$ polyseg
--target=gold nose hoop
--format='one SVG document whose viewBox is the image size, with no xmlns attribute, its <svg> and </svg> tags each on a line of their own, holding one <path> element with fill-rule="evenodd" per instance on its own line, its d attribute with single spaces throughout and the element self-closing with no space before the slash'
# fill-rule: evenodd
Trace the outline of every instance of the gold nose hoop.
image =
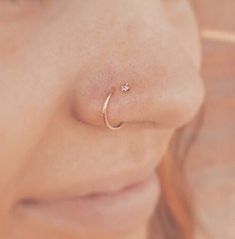
<svg viewBox="0 0 235 239">
<path fill-rule="evenodd" d="M 114 88 L 116 87 L 112 87 L 112 88 L 105 101 L 103 107 L 103 111 L 102 109 L 103 115 L 104 123 L 108 129 L 113 130 L 118 130 L 122 128 L 123 124 L 123 122 L 120 122 L 118 125 L 114 126 L 111 124 L 108 118 L 108 111 L 110 100 L 116 89 Z M 129 91 L 130 91 L 130 87 L 128 83 L 126 82 L 127 83 L 122 84 L 120 88 L 121 92 L 126 93 Z"/>
</svg>

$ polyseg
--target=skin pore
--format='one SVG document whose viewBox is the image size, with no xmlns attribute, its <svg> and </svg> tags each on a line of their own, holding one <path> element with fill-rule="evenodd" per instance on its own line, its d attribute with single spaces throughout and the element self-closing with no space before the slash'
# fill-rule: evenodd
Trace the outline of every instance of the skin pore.
<svg viewBox="0 0 235 239">
<path fill-rule="evenodd" d="M 38 2 L 30 0 L 12 1 L 5 0 L 0 3 L 0 136 L 0 195 L 1 199 L 0 212 L 0 233 L 6 239 L 32 238 L 37 239 L 104 239 L 108 238 L 145 239 L 149 219 L 154 210 L 160 192 L 156 189 L 149 192 L 152 196 L 147 203 L 136 202 L 141 206 L 126 220 L 121 213 L 115 218 L 109 218 L 109 210 L 94 218 L 86 215 L 88 219 L 79 224 L 71 225 L 63 221 L 55 221 L 43 213 L 34 213 L 38 209 L 44 209 L 50 203 L 69 200 L 78 196 L 105 191 L 116 191 L 146 179 L 153 174 L 162 157 L 175 130 L 191 121 L 197 113 L 204 99 L 204 86 L 199 74 L 200 62 L 200 53 L 196 25 L 187 1 L 159 0 L 122 0 L 118 1 L 100 0 L 77 1 L 55 0 Z M 114 126 L 122 120 L 126 125 L 119 131 L 112 132 L 104 126 L 102 116 L 102 106 L 109 90 L 114 85 L 117 89 L 123 82 L 129 82 L 132 91 L 125 95 L 117 91 L 110 102 L 109 118 Z M 157 188 L 158 182 L 156 178 L 155 183 Z"/>
</svg>

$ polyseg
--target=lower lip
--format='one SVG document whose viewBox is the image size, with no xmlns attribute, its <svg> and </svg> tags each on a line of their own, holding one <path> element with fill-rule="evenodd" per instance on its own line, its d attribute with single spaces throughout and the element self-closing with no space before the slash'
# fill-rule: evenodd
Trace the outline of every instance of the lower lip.
<svg viewBox="0 0 235 239">
<path fill-rule="evenodd" d="M 74 230 L 80 235 L 85 238 L 92 238 L 93 235 L 104 235 L 116 233 L 124 233 L 129 231 L 148 222 L 152 215 L 156 206 L 159 194 L 159 184 L 156 175 L 153 175 L 144 181 L 138 184 L 117 192 L 83 197 L 67 200 L 56 201 L 47 203 L 48 202 L 42 202 L 30 204 L 24 204 L 22 209 L 24 213 L 31 217 L 33 221 L 36 216 L 36 220 L 40 220 L 48 224 L 60 225 L 63 229 L 67 228 L 70 230 Z"/>
</svg>

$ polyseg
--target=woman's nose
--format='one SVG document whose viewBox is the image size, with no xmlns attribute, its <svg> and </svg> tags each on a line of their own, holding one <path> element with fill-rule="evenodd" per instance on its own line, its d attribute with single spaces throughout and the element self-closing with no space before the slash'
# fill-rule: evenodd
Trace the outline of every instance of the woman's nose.
<svg viewBox="0 0 235 239">
<path fill-rule="evenodd" d="M 105 102 L 112 88 L 116 88 L 111 96 L 107 108 L 107 114 L 110 124 L 117 125 L 121 122 L 125 124 L 144 124 L 149 123 L 154 125 L 159 128 L 177 128 L 189 122 L 197 113 L 203 101 L 204 95 L 204 90 L 201 78 L 193 65 L 190 65 L 187 58 L 183 56 L 181 52 L 177 52 L 177 57 L 164 55 L 158 60 L 154 61 L 150 59 L 145 62 L 142 60 L 136 64 L 128 64 L 120 69 L 116 69 L 113 65 L 106 67 L 100 72 L 96 68 L 90 69 L 91 74 L 84 73 L 84 82 L 77 82 L 77 86 L 75 86 L 75 102 L 74 107 L 75 117 L 82 122 L 93 125 L 105 127 L 102 110 Z M 131 90 L 125 92 L 121 91 L 121 86 L 127 82 Z M 174 51 L 170 53 L 174 55 Z"/>
<path fill-rule="evenodd" d="M 177 128 L 189 122 L 197 113 L 204 99 L 204 89 L 202 81 L 197 71 L 180 49 L 175 47 L 165 50 L 160 50 L 154 53 L 150 51 L 147 55 L 148 49 L 144 49 L 144 55 L 140 52 L 138 56 L 127 60 L 123 59 L 122 61 L 115 59 L 106 64 L 106 56 L 100 57 L 98 62 L 89 66 L 81 75 L 81 80 L 76 81 L 75 88 L 73 107 L 74 117 L 84 123 L 101 127 L 106 127 L 104 123 L 102 110 L 105 102 L 112 88 L 116 88 L 109 100 L 107 108 L 107 116 L 111 125 L 117 125 L 122 121 L 125 125 L 136 124 L 151 124 L 159 128 Z M 128 91 L 123 91 L 121 87 L 127 83 L 130 88 Z"/>
</svg>

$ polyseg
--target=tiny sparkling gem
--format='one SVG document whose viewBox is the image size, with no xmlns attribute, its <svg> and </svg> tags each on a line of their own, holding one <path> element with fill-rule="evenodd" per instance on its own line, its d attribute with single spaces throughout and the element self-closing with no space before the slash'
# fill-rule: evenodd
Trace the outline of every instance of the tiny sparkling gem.
<svg viewBox="0 0 235 239">
<path fill-rule="evenodd" d="M 130 87 L 128 83 L 126 83 L 121 86 L 121 91 L 124 92 L 128 92 L 130 89 Z"/>
</svg>

